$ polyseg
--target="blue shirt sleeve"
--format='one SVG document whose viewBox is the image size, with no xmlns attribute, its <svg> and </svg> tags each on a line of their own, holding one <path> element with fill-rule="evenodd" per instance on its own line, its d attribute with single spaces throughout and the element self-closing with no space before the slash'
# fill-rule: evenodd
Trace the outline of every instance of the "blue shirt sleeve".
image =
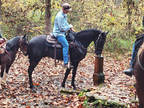
<svg viewBox="0 0 144 108">
<path fill-rule="evenodd" d="M 62 16 L 59 16 L 57 20 L 59 28 L 61 32 L 65 32 L 69 30 L 71 27 L 68 23 L 67 21 L 67 17 L 65 16 L 66 17 Z"/>
</svg>

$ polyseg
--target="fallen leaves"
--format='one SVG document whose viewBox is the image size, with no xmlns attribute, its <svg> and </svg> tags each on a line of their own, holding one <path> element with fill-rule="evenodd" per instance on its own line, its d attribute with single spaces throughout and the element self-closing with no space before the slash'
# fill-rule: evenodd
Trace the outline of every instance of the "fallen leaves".
<svg viewBox="0 0 144 108">
<path fill-rule="evenodd" d="M 29 80 L 27 70 L 29 65 L 28 58 L 22 55 L 20 55 L 20 57 L 15 61 L 10 69 L 10 71 L 7 80 L 7 85 L 3 85 L 2 88 L 3 88 L 0 94 L 0 107 L 5 107 L 7 104 L 7 107 L 22 107 L 29 108 L 33 106 L 36 107 L 52 107 L 79 108 L 84 108 L 83 103 L 86 98 L 84 95 L 80 96 L 77 95 L 77 93 L 67 94 L 60 93 L 61 83 L 64 77 L 65 71 L 62 66 L 62 62 L 58 62 L 56 68 L 54 65 L 54 60 L 49 58 L 43 58 L 33 72 L 33 83 L 35 87 L 36 85 L 36 93 L 32 93 L 29 87 Z M 94 96 L 100 96 L 109 100 L 112 99 L 118 100 L 118 101 L 130 104 L 131 106 L 131 102 L 130 100 L 135 94 L 135 89 L 133 86 L 135 80 L 133 77 L 131 78 L 128 77 L 122 73 L 122 70 L 126 68 L 124 64 L 128 63 L 128 59 L 125 59 L 121 61 L 110 57 L 105 56 L 104 59 L 104 66 L 105 84 L 100 87 L 97 87 L 93 86 L 94 60 L 94 55 L 92 54 L 88 54 L 85 59 L 80 62 L 77 72 L 76 76 L 76 80 L 75 83 L 79 90 L 86 89 L 90 89 Z M 71 79 L 72 77 L 71 72 L 66 82 L 66 88 L 71 89 Z M 133 106 L 135 105 L 136 106 L 138 104 L 134 104 Z"/>
</svg>

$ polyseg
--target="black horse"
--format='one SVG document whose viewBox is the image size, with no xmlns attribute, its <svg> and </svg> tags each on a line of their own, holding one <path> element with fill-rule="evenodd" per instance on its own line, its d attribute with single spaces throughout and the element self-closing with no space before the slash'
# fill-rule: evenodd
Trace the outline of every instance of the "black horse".
<svg viewBox="0 0 144 108">
<path fill-rule="evenodd" d="M 16 57 L 16 54 L 19 48 L 20 48 L 23 53 L 25 54 L 27 50 L 28 49 L 24 49 L 22 48 L 27 48 L 27 46 L 24 46 L 28 44 L 27 41 L 28 43 L 26 35 L 23 36 L 17 36 L 7 41 L 6 46 L 5 52 L 2 54 L 0 54 L 0 61 L 1 69 L 0 84 L 0 90 L 1 88 L 1 82 L 4 82 L 5 84 L 7 74 L 8 74 L 10 67 L 14 61 Z"/>
<path fill-rule="evenodd" d="M 74 81 L 75 82 L 76 71 L 79 63 L 86 55 L 88 46 L 89 46 L 92 41 L 94 42 L 95 46 L 95 52 L 97 55 L 101 55 L 105 41 L 107 33 L 103 32 L 99 30 L 94 29 L 90 29 L 88 30 L 84 30 L 80 32 L 76 33 L 75 34 L 75 42 L 80 43 L 77 45 L 75 45 L 79 48 L 74 47 L 70 47 L 69 49 L 70 59 L 71 64 L 73 67 L 72 76 L 72 80 L 71 84 L 75 90 L 76 88 Z M 33 89 L 34 89 L 34 86 L 32 82 L 32 73 L 34 69 L 42 58 L 43 57 L 48 57 L 55 58 L 55 52 L 54 54 L 55 47 L 54 49 L 53 44 L 47 42 L 46 39 L 46 35 L 40 35 L 42 36 L 37 36 L 33 38 L 29 41 L 27 54 L 29 58 L 29 61 L 30 65 L 28 69 L 29 79 L 30 88 Z M 61 60 L 63 59 L 62 52 L 62 48 L 60 48 L 56 50 L 56 59 Z M 66 70 L 64 79 L 61 86 L 64 87 L 65 87 L 65 83 L 68 76 L 72 68 L 67 68 Z M 80 49 L 82 50 L 79 50 Z"/>
</svg>

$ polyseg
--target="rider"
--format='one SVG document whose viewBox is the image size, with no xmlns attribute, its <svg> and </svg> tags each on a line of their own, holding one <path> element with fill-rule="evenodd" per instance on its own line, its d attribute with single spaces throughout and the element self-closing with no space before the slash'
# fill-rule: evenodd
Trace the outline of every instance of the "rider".
<svg viewBox="0 0 144 108">
<path fill-rule="evenodd" d="M 0 54 L 3 54 L 5 50 L 4 51 L 4 47 L 3 47 L 6 40 L 5 37 L 4 39 L 0 33 Z"/>
<path fill-rule="evenodd" d="M 60 10 L 57 14 L 55 18 L 53 31 L 53 35 L 57 38 L 58 42 L 60 42 L 62 45 L 63 49 L 63 53 L 64 67 L 68 68 L 68 63 L 69 59 L 68 55 L 69 45 L 66 39 L 66 37 L 65 33 L 69 30 L 73 30 L 73 26 L 67 22 L 67 13 L 69 13 L 72 9 L 69 3 L 65 3 L 63 4 L 62 5 L 62 10 Z"/>
<path fill-rule="evenodd" d="M 2 47 L 4 42 L 6 41 L 6 39 L 2 37 L 1 33 L 0 35 L 0 47 Z"/>
<path fill-rule="evenodd" d="M 126 75 L 131 76 L 133 75 L 133 71 L 134 65 L 136 58 L 137 53 L 144 40 L 144 34 L 143 34 L 138 37 L 133 45 L 132 55 L 130 64 L 130 68 L 126 70 L 123 71 Z M 144 15 L 143 17 L 142 24 L 144 28 Z"/>
</svg>

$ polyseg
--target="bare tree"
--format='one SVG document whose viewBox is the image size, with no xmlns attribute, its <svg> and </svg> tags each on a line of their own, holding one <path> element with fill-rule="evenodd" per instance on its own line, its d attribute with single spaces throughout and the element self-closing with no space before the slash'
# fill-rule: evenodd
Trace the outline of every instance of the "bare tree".
<svg viewBox="0 0 144 108">
<path fill-rule="evenodd" d="M 2 34 L 1 26 L 2 16 L 2 12 L 1 8 L 2 4 L 1 0 L 0 1 L 0 34 Z"/>
<path fill-rule="evenodd" d="M 45 14 L 45 24 L 46 22 L 45 30 L 46 34 L 49 34 L 51 29 L 51 0 L 45 0 L 46 5 Z"/>
</svg>

